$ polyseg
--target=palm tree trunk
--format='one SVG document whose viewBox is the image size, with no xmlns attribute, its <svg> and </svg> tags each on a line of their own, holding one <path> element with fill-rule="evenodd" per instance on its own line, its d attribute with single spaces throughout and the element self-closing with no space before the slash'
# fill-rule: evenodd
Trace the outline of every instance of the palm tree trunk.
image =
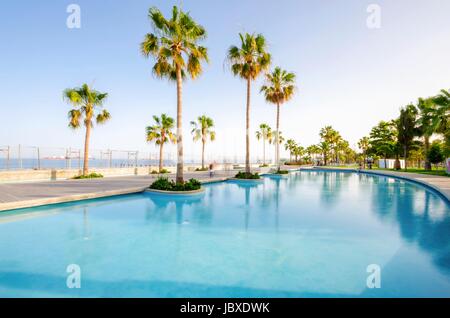
<svg viewBox="0 0 450 318">
<path fill-rule="evenodd" d="M 265 139 L 263 136 L 263 165 L 265 165 Z"/>
<path fill-rule="evenodd" d="M 177 88 L 177 166 L 176 179 L 176 183 L 184 183 L 183 170 L 184 167 L 183 162 L 183 149 L 182 126 L 182 75 L 180 66 L 176 66 Z"/>
<path fill-rule="evenodd" d="M 277 104 L 277 111 L 276 130 L 276 159 L 277 169 L 280 170 L 280 160 L 279 145 L 280 147 L 279 140 L 279 133 L 280 115 L 280 106 L 278 102 Z"/>
<path fill-rule="evenodd" d="M 429 160 L 428 159 L 428 154 L 427 156 L 429 149 L 429 136 L 425 136 L 424 140 L 424 144 L 425 160 L 425 170 L 431 170 L 431 164 Z"/>
<path fill-rule="evenodd" d="M 404 168 L 406 172 L 407 170 L 407 146 L 404 146 L 404 156 L 405 168 Z"/>
<path fill-rule="evenodd" d="M 163 145 L 165 144 L 161 143 L 160 148 L 159 163 L 159 173 L 162 173 L 163 167 Z"/>
<path fill-rule="evenodd" d="M 250 173 L 250 121 L 250 110 L 251 90 L 251 79 L 247 79 L 247 98 L 246 119 L 246 152 L 245 165 L 245 169 L 246 173 Z"/>
<path fill-rule="evenodd" d="M 89 142 L 90 140 L 91 124 L 89 120 L 86 125 L 85 141 L 84 148 L 84 154 L 83 171 L 83 175 L 87 175 L 89 170 Z"/>
<path fill-rule="evenodd" d="M 205 142 L 206 142 L 203 138 L 202 143 L 202 170 L 206 169 L 205 168 L 205 162 L 204 158 L 205 148 Z"/>
</svg>

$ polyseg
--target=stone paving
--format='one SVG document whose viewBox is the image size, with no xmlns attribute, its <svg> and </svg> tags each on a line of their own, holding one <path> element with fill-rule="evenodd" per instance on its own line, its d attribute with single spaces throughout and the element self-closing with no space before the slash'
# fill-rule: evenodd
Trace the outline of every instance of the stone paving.
<svg viewBox="0 0 450 318">
<path fill-rule="evenodd" d="M 0 211 L 50 204 L 74 201 L 117 195 L 142 192 L 153 182 L 157 175 L 150 175 L 146 176 L 139 176 L 117 177 L 83 180 L 70 180 L 54 181 L 36 182 L 6 183 L 0 184 Z M 237 172 L 229 171 L 223 171 L 219 172 L 215 172 L 211 179 L 208 172 L 185 173 L 185 179 L 195 178 L 205 183 L 209 182 L 222 181 L 233 176 Z M 175 175 L 168 175 L 173 179 Z"/>
</svg>

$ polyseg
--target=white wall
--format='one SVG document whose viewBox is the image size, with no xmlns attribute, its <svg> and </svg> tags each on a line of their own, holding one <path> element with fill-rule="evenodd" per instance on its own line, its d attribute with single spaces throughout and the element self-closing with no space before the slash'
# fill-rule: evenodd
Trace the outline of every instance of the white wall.
<svg viewBox="0 0 450 318">
<path fill-rule="evenodd" d="M 379 159 L 378 162 L 379 169 L 380 168 L 394 169 L 395 165 L 395 159 L 386 159 L 386 163 L 387 167 L 385 167 L 385 163 L 384 159 Z M 398 161 L 400 161 L 400 165 L 403 170 L 405 166 L 405 163 L 403 159 L 402 159 Z"/>
</svg>

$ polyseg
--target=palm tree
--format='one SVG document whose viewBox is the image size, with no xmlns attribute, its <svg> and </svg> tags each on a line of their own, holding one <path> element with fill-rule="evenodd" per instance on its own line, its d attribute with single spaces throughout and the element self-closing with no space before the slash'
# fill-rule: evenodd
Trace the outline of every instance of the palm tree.
<svg viewBox="0 0 450 318">
<path fill-rule="evenodd" d="M 250 112 L 251 90 L 251 84 L 261 73 L 269 68 L 271 60 L 271 55 L 266 50 L 266 41 L 262 34 L 256 35 L 247 33 L 244 35 L 239 33 L 241 44 L 240 42 L 240 47 L 235 46 L 231 46 L 228 51 L 227 59 L 231 65 L 231 70 L 234 75 L 244 79 L 247 83 L 247 95 L 246 118 L 246 155 L 245 170 L 247 174 L 251 173 L 250 168 Z"/>
<path fill-rule="evenodd" d="M 171 130 L 174 128 L 174 119 L 170 117 L 165 114 L 162 114 L 161 117 L 153 116 L 155 123 L 153 126 L 146 127 L 146 138 L 148 142 L 155 142 L 155 144 L 159 146 L 160 150 L 159 161 L 159 172 L 162 173 L 163 169 L 163 150 L 164 144 L 169 142 L 176 143 L 176 137 Z"/>
<path fill-rule="evenodd" d="M 271 143 L 273 136 L 272 130 L 270 126 L 264 123 L 259 126 L 260 129 L 256 132 L 256 137 L 258 141 L 262 139 L 263 143 L 263 165 L 267 164 L 266 163 L 265 158 L 266 151 L 265 150 L 266 141 L 270 141 L 268 142 Z"/>
<path fill-rule="evenodd" d="M 107 93 L 101 93 L 90 88 L 87 84 L 83 84 L 81 87 L 66 89 L 63 94 L 63 99 L 74 107 L 74 109 L 70 110 L 68 114 L 69 120 L 69 127 L 76 129 L 80 127 L 83 121 L 85 128 L 84 159 L 83 166 L 83 175 L 87 175 L 89 170 L 89 146 L 91 130 L 94 120 L 98 124 L 102 124 L 109 120 L 111 117 L 110 113 L 102 107 L 108 95 Z"/>
<path fill-rule="evenodd" d="M 298 157 L 303 155 L 305 151 L 304 147 L 298 145 L 294 148 L 294 152 L 293 155 L 294 153 L 296 163 L 300 162 L 299 161 Z"/>
<path fill-rule="evenodd" d="M 290 157 L 290 162 L 292 162 L 292 157 L 295 150 L 296 145 L 297 146 L 296 142 L 292 139 L 288 139 L 285 145 L 285 150 L 288 151 L 289 151 Z"/>
<path fill-rule="evenodd" d="M 362 150 L 363 154 L 363 167 L 365 170 L 367 157 L 367 152 L 369 148 L 369 138 L 367 137 L 362 137 L 358 142 L 358 147 Z"/>
<path fill-rule="evenodd" d="M 204 115 L 197 118 L 197 122 L 193 121 L 191 122 L 192 130 L 191 132 L 194 136 L 193 141 L 197 141 L 201 139 L 202 143 L 202 170 L 206 169 L 205 168 L 205 161 L 204 159 L 205 147 L 208 137 L 211 141 L 215 141 L 216 133 L 211 129 L 214 127 L 214 123 L 212 119 Z"/>
<path fill-rule="evenodd" d="M 433 100 L 436 105 L 433 121 L 433 125 L 437 133 L 443 134 L 445 141 L 445 145 L 447 149 L 446 153 L 450 147 L 450 119 L 449 121 L 450 115 L 450 91 L 445 90 L 441 90 L 440 94 L 433 98 Z"/>
<path fill-rule="evenodd" d="M 322 151 L 323 153 L 325 166 L 328 162 L 328 157 L 330 150 L 334 150 L 336 159 L 336 163 L 338 160 L 338 144 L 341 139 L 339 132 L 338 132 L 331 127 L 333 126 L 326 126 L 320 130 L 321 144 Z"/>
<path fill-rule="evenodd" d="M 417 107 L 419 111 L 419 116 L 418 121 L 419 127 L 418 127 L 420 134 L 424 139 L 424 153 L 427 154 L 429 149 L 430 143 L 430 139 L 433 134 L 436 130 L 436 126 L 433 123 L 436 112 L 436 108 L 433 99 L 430 98 L 426 99 L 419 98 L 418 102 Z M 431 170 L 431 164 L 426 155 L 425 158 L 425 170 Z"/>
<path fill-rule="evenodd" d="M 321 153 L 321 149 L 316 145 L 311 145 L 306 148 L 306 153 L 311 157 L 311 161 L 314 162 L 315 156 L 317 154 Z"/>
<path fill-rule="evenodd" d="M 198 45 L 198 42 L 206 38 L 206 33 L 205 29 L 194 21 L 188 13 L 186 13 L 174 6 L 172 12 L 172 16 L 169 20 L 164 17 L 160 10 L 154 7 L 149 10 L 149 18 L 153 25 L 154 33 L 148 33 L 141 45 L 141 52 L 147 58 L 151 56 L 157 61 L 153 67 L 153 73 L 158 77 L 176 81 L 177 87 L 177 166 L 176 183 L 184 183 L 183 171 L 184 167 L 183 162 L 183 145 L 182 122 L 182 82 L 188 76 L 195 80 L 202 72 L 202 61 L 208 61 L 207 49 L 205 47 Z"/>
<path fill-rule="evenodd" d="M 272 73 L 266 75 L 266 84 L 261 87 L 261 92 L 263 92 L 267 102 L 277 105 L 276 130 L 276 136 L 278 136 L 279 129 L 280 123 L 280 105 L 288 101 L 293 97 L 295 89 L 295 74 L 286 71 L 281 69 L 280 67 L 276 67 Z M 275 141 L 276 147 L 276 161 L 278 169 L 280 169 L 280 151 L 279 146 L 280 142 Z"/>
</svg>

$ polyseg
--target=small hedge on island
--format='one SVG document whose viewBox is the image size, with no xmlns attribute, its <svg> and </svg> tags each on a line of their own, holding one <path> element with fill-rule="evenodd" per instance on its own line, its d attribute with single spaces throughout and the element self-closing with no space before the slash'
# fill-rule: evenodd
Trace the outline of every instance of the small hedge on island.
<svg viewBox="0 0 450 318">
<path fill-rule="evenodd" d="M 167 179 L 169 178 L 164 177 L 160 177 L 150 185 L 150 189 L 165 191 L 193 191 L 201 189 L 201 182 L 195 179 L 191 179 L 183 184 L 179 183 L 176 183 L 172 180 Z"/>
<path fill-rule="evenodd" d="M 154 175 L 159 174 L 169 174 L 170 172 L 170 171 L 166 169 L 162 169 L 160 173 L 158 170 L 154 170 L 150 173 Z"/>
<path fill-rule="evenodd" d="M 287 170 L 278 170 L 274 173 L 276 174 L 285 175 L 289 173 L 289 171 Z"/>
<path fill-rule="evenodd" d="M 235 176 L 235 178 L 240 179 L 260 179 L 260 175 L 258 173 L 254 173 L 240 172 Z"/>
<path fill-rule="evenodd" d="M 209 170 L 209 168 L 205 168 L 207 167 L 203 168 L 196 168 L 195 171 L 198 172 L 204 172 Z"/>
<path fill-rule="evenodd" d="M 86 179 L 90 179 L 101 178 L 105 177 L 101 174 L 97 173 L 91 173 L 87 175 L 82 175 L 74 177 L 73 178 L 73 179 L 77 180 Z"/>
</svg>

